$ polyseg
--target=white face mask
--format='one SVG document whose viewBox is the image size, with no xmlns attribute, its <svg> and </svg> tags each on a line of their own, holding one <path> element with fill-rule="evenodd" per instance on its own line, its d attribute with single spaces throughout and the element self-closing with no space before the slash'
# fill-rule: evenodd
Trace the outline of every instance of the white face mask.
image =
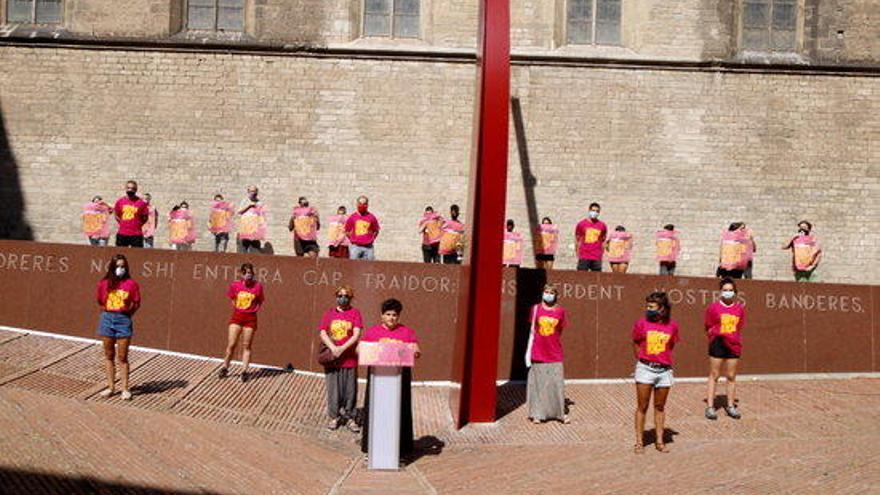
<svg viewBox="0 0 880 495">
<path fill-rule="evenodd" d="M 599 212 L 597 211 L 589 211 L 588 216 L 592 219 L 597 219 L 599 216 Z"/>
<path fill-rule="evenodd" d="M 721 295 L 722 299 L 729 300 L 735 299 L 734 298 L 736 294 L 734 291 L 721 291 Z"/>
<path fill-rule="evenodd" d="M 126 269 L 123 267 L 116 267 L 115 270 L 115 275 L 120 278 L 124 276 L 126 273 Z"/>
</svg>

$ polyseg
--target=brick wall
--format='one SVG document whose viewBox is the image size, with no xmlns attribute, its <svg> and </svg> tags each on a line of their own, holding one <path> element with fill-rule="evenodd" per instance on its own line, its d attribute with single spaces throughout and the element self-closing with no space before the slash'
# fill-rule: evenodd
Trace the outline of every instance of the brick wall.
<svg viewBox="0 0 880 495">
<path fill-rule="evenodd" d="M 292 253 L 286 226 L 288 211 L 299 194 L 309 196 L 325 217 L 360 194 L 370 195 L 384 226 L 377 253 L 382 259 L 417 260 L 420 256 L 416 220 L 427 203 L 446 211 L 450 202 L 465 204 L 472 117 L 474 67 L 459 63 L 168 52 L 0 47 L 0 109 L 24 193 L 27 216 L 38 240 L 84 242 L 77 222 L 79 206 L 97 193 L 113 200 L 129 177 L 138 180 L 163 212 L 183 198 L 196 208 L 200 230 L 198 249 L 209 249 L 205 207 L 216 191 L 238 202 L 250 182 L 260 185 L 272 213 L 270 238 L 279 254 Z M 603 218 L 612 228 L 621 223 L 636 236 L 635 272 L 654 272 L 648 238 L 661 224 L 674 223 L 685 234 L 681 274 L 708 275 L 714 270 L 719 232 L 729 221 L 744 220 L 755 230 L 759 249 L 755 271 L 758 278 L 788 279 L 788 257 L 779 247 L 803 217 L 812 220 L 827 249 L 822 273 L 827 281 L 880 283 L 880 111 L 876 77 L 863 77 L 614 69 L 520 65 L 513 69 L 512 93 L 521 103 L 539 214 L 552 216 L 565 233 L 558 266 L 572 268 L 571 231 L 591 200 L 603 203 Z M 512 125 L 509 215 L 528 230 L 516 137 Z M 166 228 L 163 222 L 158 244 L 165 246 Z"/>
</svg>

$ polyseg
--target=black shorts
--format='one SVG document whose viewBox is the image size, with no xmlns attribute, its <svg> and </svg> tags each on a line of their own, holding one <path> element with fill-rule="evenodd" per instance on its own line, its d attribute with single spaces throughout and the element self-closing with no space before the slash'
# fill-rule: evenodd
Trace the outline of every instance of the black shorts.
<svg viewBox="0 0 880 495">
<path fill-rule="evenodd" d="M 555 259 L 555 255 L 551 254 L 536 254 L 535 256 L 537 261 L 554 261 Z"/>
<path fill-rule="evenodd" d="M 144 248 L 144 236 L 131 235 L 133 236 L 126 235 L 116 234 L 116 247 L 131 247 Z"/>
<path fill-rule="evenodd" d="M 708 349 L 708 354 L 710 357 L 722 359 L 737 359 L 741 356 L 735 354 L 726 346 L 722 337 L 715 337 L 710 343 Z"/>
<path fill-rule="evenodd" d="M 312 252 L 318 253 L 320 249 L 317 241 L 311 240 L 299 240 L 300 249 L 303 254 L 307 253 Z"/>
<path fill-rule="evenodd" d="M 589 271 L 602 272 L 602 260 L 593 260 L 579 259 L 577 265 L 577 271 Z"/>
</svg>

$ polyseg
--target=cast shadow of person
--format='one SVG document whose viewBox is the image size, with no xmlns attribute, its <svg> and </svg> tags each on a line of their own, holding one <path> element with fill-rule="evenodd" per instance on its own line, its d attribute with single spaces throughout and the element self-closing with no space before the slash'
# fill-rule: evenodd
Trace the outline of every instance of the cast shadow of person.
<svg viewBox="0 0 880 495">
<path fill-rule="evenodd" d="M 160 394 L 172 390 L 184 388 L 190 383 L 185 380 L 153 380 L 134 385 L 131 390 L 133 395 L 141 395 Z"/>
<path fill-rule="evenodd" d="M 674 437 L 680 434 L 679 432 L 670 428 L 664 428 L 663 437 L 663 444 L 670 444 L 674 443 Z M 643 445 L 650 445 L 656 443 L 656 431 L 653 429 L 643 431 Z"/>
<path fill-rule="evenodd" d="M 0 239 L 34 240 L 33 232 L 29 224 L 26 220 L 25 209 L 25 202 L 18 171 L 18 165 L 16 161 L 6 132 L 2 109 L 2 102 L 0 102 Z"/>
<path fill-rule="evenodd" d="M 401 459 L 402 464 L 406 466 L 414 463 L 420 459 L 427 456 L 437 456 L 441 454 L 445 446 L 445 442 L 433 435 L 426 435 L 415 439 L 412 453 L 405 456 Z"/>
</svg>

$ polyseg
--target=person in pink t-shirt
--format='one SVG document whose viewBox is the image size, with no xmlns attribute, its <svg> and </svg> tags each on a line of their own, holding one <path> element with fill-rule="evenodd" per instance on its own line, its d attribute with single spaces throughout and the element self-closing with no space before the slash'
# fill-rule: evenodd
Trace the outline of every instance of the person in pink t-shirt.
<svg viewBox="0 0 880 495">
<path fill-rule="evenodd" d="M 327 410 L 330 417 L 329 429 L 334 430 L 344 424 L 353 432 L 358 432 L 359 428 L 356 422 L 357 374 L 358 359 L 355 350 L 363 328 L 362 316 L 359 310 L 352 307 L 351 302 L 354 297 L 354 290 L 346 285 L 336 288 L 336 305 L 324 313 L 319 326 L 320 339 L 336 359 L 329 365 L 325 365 L 325 381 L 327 396 Z"/>
<path fill-rule="evenodd" d="M 140 307 L 141 299 L 139 286 L 130 276 L 130 269 L 126 256 L 117 253 L 111 258 L 106 275 L 98 283 L 96 297 L 97 303 L 102 310 L 98 329 L 98 333 L 102 340 L 105 359 L 105 371 L 108 384 L 108 388 L 101 392 L 100 396 L 105 398 L 115 394 L 116 358 L 118 358 L 118 366 L 121 372 L 122 399 L 130 400 L 132 396 L 129 385 L 129 372 L 128 351 L 133 331 L 132 317 Z"/>
<path fill-rule="evenodd" d="M 144 238 L 143 227 L 147 223 L 149 214 L 147 204 L 137 195 L 138 185 L 136 181 L 128 181 L 125 187 L 126 195 L 118 199 L 114 206 L 114 212 L 118 225 L 118 230 L 116 236 L 116 247 L 144 247 Z"/>
<path fill-rule="evenodd" d="M 740 419 L 741 415 L 738 409 L 738 400 L 736 394 L 736 376 L 738 363 L 742 350 L 742 336 L 741 332 L 745 322 L 745 312 L 743 304 L 736 301 L 737 291 L 735 282 L 729 278 L 725 278 L 720 281 L 720 299 L 707 306 L 704 319 L 704 324 L 709 344 L 709 371 L 705 415 L 707 419 L 716 420 L 715 394 L 716 384 L 723 368 L 727 383 L 727 405 L 724 410 L 732 419 Z"/>
<path fill-rule="evenodd" d="M 422 217 L 418 223 L 418 229 L 419 233 L 422 237 L 422 251 L 424 263 L 440 263 L 440 244 L 443 233 L 442 227 L 444 223 L 443 217 L 435 212 L 432 206 L 427 206 Z"/>
<path fill-rule="evenodd" d="M 554 225 L 550 217 L 544 217 L 536 233 L 538 240 L 538 248 L 535 255 L 536 263 L 536 268 L 547 270 L 552 270 L 555 260 L 555 254 L 557 249 L 559 237 L 559 231 L 558 226 Z"/>
<path fill-rule="evenodd" d="M 627 232 L 624 226 L 618 225 L 605 241 L 605 249 L 612 272 L 617 273 L 627 273 L 632 254 L 633 244 L 633 237 L 631 233 Z"/>
<path fill-rule="evenodd" d="M 242 358 L 243 370 L 240 376 L 242 382 L 248 381 L 249 377 L 248 373 L 253 337 L 257 329 L 257 314 L 265 300 L 263 287 L 261 283 L 256 280 L 255 269 L 251 263 L 243 263 L 240 269 L 241 278 L 232 282 L 227 291 L 226 295 L 232 302 L 233 312 L 229 320 L 227 344 L 223 364 L 218 373 L 219 378 L 227 378 L 232 355 L 235 351 L 240 335 L 242 343 Z"/>
<path fill-rule="evenodd" d="M 804 220 L 798 223 L 798 234 L 790 239 L 787 243 L 782 246 L 782 250 L 791 250 L 792 256 L 792 268 L 796 282 L 818 282 L 819 278 L 816 270 L 822 258 L 822 249 L 818 239 L 812 233 L 812 224 L 808 221 Z"/>
<path fill-rule="evenodd" d="M 82 228 L 92 246 L 107 246 L 110 233 L 109 217 L 114 208 L 102 200 L 101 196 L 95 195 L 90 202 L 83 206 L 81 217 L 82 219 Z"/>
<path fill-rule="evenodd" d="M 317 240 L 317 233 L 321 226 L 319 216 L 317 210 L 313 207 L 309 206 L 309 202 L 307 198 L 303 196 L 298 198 L 297 206 L 292 211 L 288 226 L 288 230 L 293 234 L 294 246 L 296 256 L 317 257 L 319 253 L 319 246 Z"/>
<path fill-rule="evenodd" d="M 420 357 L 420 350 L 418 346 L 418 339 L 414 330 L 400 323 L 400 316 L 403 310 L 403 306 L 399 300 L 391 298 L 383 302 L 381 306 L 381 324 L 369 328 L 361 338 L 361 342 L 383 342 L 387 341 L 416 344 L 416 358 Z M 408 367 L 402 367 L 401 403 L 399 448 L 400 456 L 405 456 L 413 451 L 414 442 L 411 389 L 412 369 Z M 369 433 L 369 402 L 372 372 L 372 368 L 368 368 L 367 387 L 365 395 L 364 414 L 362 428 L 361 449 L 363 453 L 368 453 Z"/>
<path fill-rule="evenodd" d="M 503 241 L 503 247 L 502 262 L 505 267 L 511 267 L 518 268 L 521 266 L 523 258 L 523 237 L 521 233 L 515 231 L 515 223 L 513 219 L 507 219 L 506 224 L 506 228 Z"/>
<path fill-rule="evenodd" d="M 338 258 L 349 259 L 349 241 L 345 234 L 345 226 L 348 218 L 346 206 L 340 205 L 337 210 L 337 215 L 329 217 L 329 232 L 328 255 L 332 258 Z"/>
<path fill-rule="evenodd" d="M 558 303 L 558 291 L 556 287 L 548 284 L 544 288 L 541 302 L 532 307 L 530 331 L 525 360 L 529 369 L 527 385 L 528 417 L 535 425 L 552 418 L 566 424 L 570 423 L 566 411 L 564 388 L 563 351 L 561 339 L 562 333 L 568 323 L 565 310 Z"/>
<path fill-rule="evenodd" d="M 155 233 L 158 227 L 158 210 L 151 202 L 152 197 L 150 193 L 145 193 L 143 199 L 147 206 L 148 212 L 147 222 L 143 225 L 144 245 L 145 248 L 153 248 L 155 244 Z"/>
<path fill-rule="evenodd" d="M 636 436 L 635 451 L 638 455 L 644 452 L 644 429 L 647 410 L 653 393 L 655 432 L 655 448 L 661 452 L 668 452 L 664 437 L 665 415 L 665 406 L 673 381 L 673 350 L 679 339 L 679 326 L 671 317 L 672 307 L 665 292 L 653 292 L 646 297 L 646 314 L 634 324 L 632 331 L 632 341 L 636 364 L 634 376 L 636 384 L 637 404 L 635 415 L 635 428 Z"/>
<path fill-rule="evenodd" d="M 360 196 L 357 200 L 357 211 L 346 219 L 345 230 L 346 234 L 351 244 L 350 249 L 350 259 L 357 260 L 357 259 L 374 260 L 375 258 L 374 243 L 380 231 L 380 226 L 377 217 L 369 212 L 369 199 L 365 196 Z"/>
<path fill-rule="evenodd" d="M 580 221 L 577 225 L 575 231 L 575 235 L 578 259 L 577 270 L 582 271 L 602 271 L 602 261 L 604 249 L 604 244 L 607 233 L 607 227 L 605 223 L 598 219 L 601 209 L 599 203 L 591 203 L 589 207 L 588 217 Z"/>
<path fill-rule="evenodd" d="M 459 221 L 460 213 L 460 206 L 453 203 L 450 207 L 450 217 L 444 221 L 442 226 L 443 234 L 440 241 L 439 250 L 443 264 L 461 264 L 461 259 L 460 255 L 463 249 L 463 245 L 465 230 L 465 224 Z"/>
</svg>

